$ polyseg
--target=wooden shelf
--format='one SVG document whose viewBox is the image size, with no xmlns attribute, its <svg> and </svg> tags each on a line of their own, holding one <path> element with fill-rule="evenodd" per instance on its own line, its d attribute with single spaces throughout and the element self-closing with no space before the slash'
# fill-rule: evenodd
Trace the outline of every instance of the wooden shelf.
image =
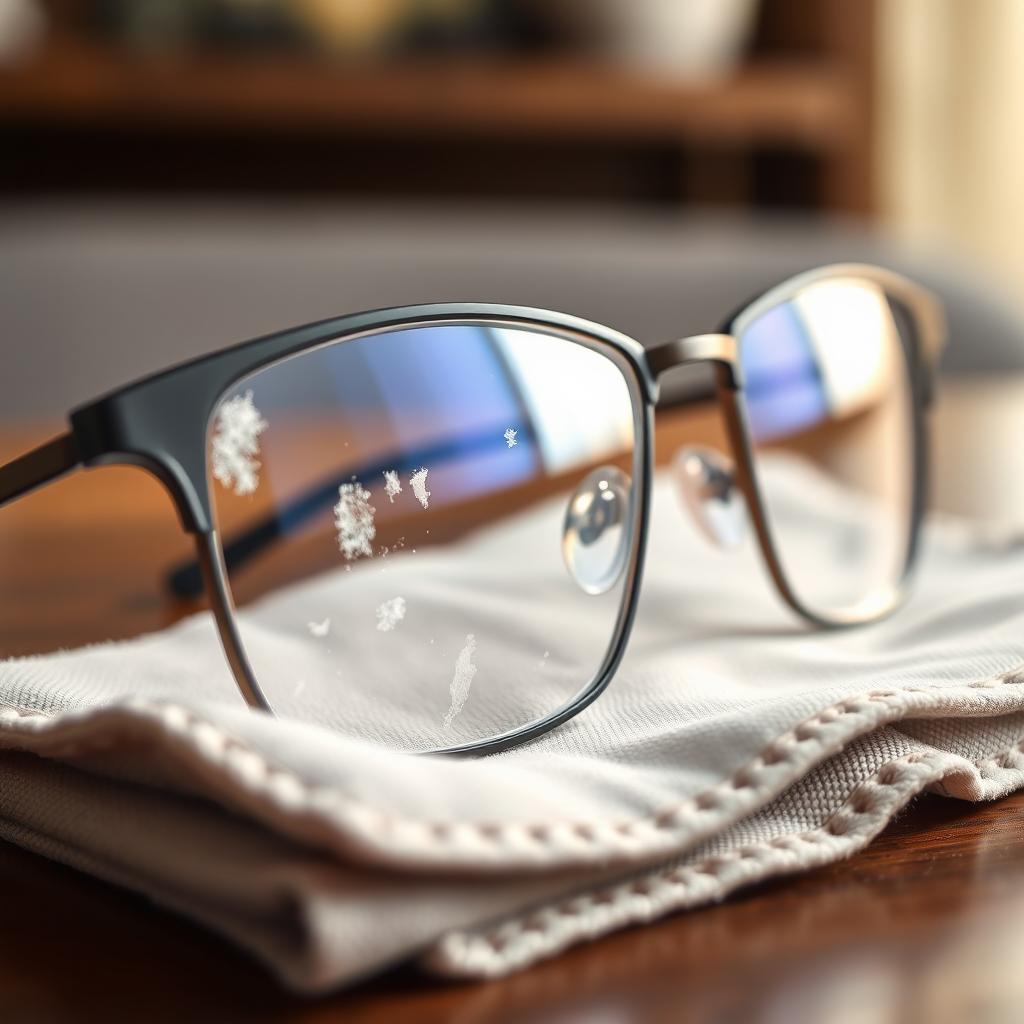
<svg viewBox="0 0 1024 1024">
<path fill-rule="evenodd" d="M 36 61 L 0 72 L 0 127 L 7 147 L 0 165 L 0 194 L 183 194 L 188 192 L 393 197 L 689 204 L 870 213 L 873 208 L 874 0 L 760 0 L 758 24 L 744 68 L 720 82 L 684 83 L 598 63 L 597 58 L 565 51 L 413 56 L 354 66 L 296 54 L 198 51 L 144 55 L 87 33 L 82 16 L 92 0 L 47 0 L 55 13 L 51 41 Z"/>
<path fill-rule="evenodd" d="M 447 132 L 482 137 L 523 133 L 536 136 L 712 142 L 726 144 L 779 144 L 824 151 L 843 146 L 855 119 L 847 77 L 835 65 L 809 61 L 754 64 L 720 83 L 682 84 L 592 64 L 557 62 L 422 61 L 356 68 L 285 59 L 204 57 L 148 59 L 79 45 L 55 49 L 29 67 L 0 74 L 0 120 L 92 125 L 161 124 L 195 127 L 253 127 L 282 132 L 304 130 L 390 134 Z"/>
</svg>

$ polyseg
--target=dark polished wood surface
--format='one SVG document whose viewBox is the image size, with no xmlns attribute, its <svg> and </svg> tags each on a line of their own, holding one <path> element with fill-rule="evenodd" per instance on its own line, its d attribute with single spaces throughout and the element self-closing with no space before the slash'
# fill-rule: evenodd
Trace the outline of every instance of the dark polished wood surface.
<svg viewBox="0 0 1024 1024">
<path fill-rule="evenodd" d="M 1018 924 L 1024 907 L 1024 795 L 977 807 L 932 796 L 919 799 L 870 849 L 838 865 L 744 891 L 725 903 L 611 936 L 507 979 L 477 984 L 439 982 L 405 969 L 339 995 L 310 1001 L 285 993 L 262 968 L 216 937 L 125 892 L 0 842 L 0 1021 L 256 1021 L 568 1021 L 686 1020 L 786 1022 L 1009 1021 L 1024 1019 L 1024 933 Z M 180 614 L 161 594 L 158 574 L 188 548 L 160 486 L 135 469 L 110 469 L 75 475 L 0 512 L 0 654 L 25 653 L 157 628 Z M 0 434 L 0 459 L 39 439 L 38 432 Z"/>
</svg>

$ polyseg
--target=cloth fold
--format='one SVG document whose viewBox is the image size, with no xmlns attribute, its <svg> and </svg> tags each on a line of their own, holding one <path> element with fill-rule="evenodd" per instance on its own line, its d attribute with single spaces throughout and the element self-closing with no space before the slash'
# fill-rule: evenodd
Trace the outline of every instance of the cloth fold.
<svg viewBox="0 0 1024 1024">
<path fill-rule="evenodd" d="M 594 705 L 567 725 L 530 744 L 486 759 L 458 760 L 398 754 L 309 721 L 270 718 L 240 707 L 208 617 L 199 615 L 153 637 L 0 664 L 0 837 L 138 892 L 208 925 L 253 952 L 295 989 L 320 992 L 412 958 L 442 976 L 496 976 L 625 925 L 717 900 L 745 884 L 829 862 L 863 847 L 913 795 L 927 789 L 965 800 L 992 799 L 1024 784 L 1023 549 L 1011 537 L 980 544 L 962 524 L 930 527 L 923 570 L 910 605 L 879 626 L 842 633 L 812 633 L 786 619 L 758 571 L 755 554 L 712 552 L 679 517 L 667 482 L 656 487 L 653 536 L 637 629 L 619 674 Z"/>
</svg>

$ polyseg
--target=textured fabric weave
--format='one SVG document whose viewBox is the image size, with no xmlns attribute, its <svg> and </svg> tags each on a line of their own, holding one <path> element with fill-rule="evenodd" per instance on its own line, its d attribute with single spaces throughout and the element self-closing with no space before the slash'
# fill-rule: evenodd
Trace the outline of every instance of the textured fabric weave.
<svg viewBox="0 0 1024 1024">
<path fill-rule="evenodd" d="M 398 755 L 324 725 L 251 713 L 239 704 L 207 615 L 139 640 L 0 664 L 0 837 L 133 890 L 200 921 L 245 946 L 294 987 L 311 992 L 336 987 L 411 957 L 440 975 L 482 977 L 507 972 L 619 927 L 715 900 L 749 882 L 826 863 L 860 849 L 916 794 L 927 788 L 965 800 L 991 799 L 1024 783 L 1024 605 L 1020 598 L 1024 552 L 1009 539 L 982 545 L 951 524 L 932 527 L 914 598 L 899 614 L 879 626 L 842 633 L 812 633 L 789 618 L 765 582 L 752 550 L 726 554 L 710 550 L 680 518 L 669 487 L 656 488 L 653 536 L 637 629 L 617 678 L 593 706 L 569 724 L 528 746 L 477 761 Z"/>
</svg>

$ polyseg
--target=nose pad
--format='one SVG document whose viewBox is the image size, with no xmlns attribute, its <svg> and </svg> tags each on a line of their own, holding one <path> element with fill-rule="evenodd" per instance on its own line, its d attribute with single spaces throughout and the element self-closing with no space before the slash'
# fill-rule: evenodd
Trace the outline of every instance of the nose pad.
<svg viewBox="0 0 1024 1024">
<path fill-rule="evenodd" d="M 578 586 L 587 594 L 600 595 L 611 589 L 622 575 L 627 561 L 632 513 L 632 493 L 630 476 L 616 467 L 608 465 L 594 470 L 583 479 L 573 493 L 568 505 L 563 525 L 562 552 L 567 569 Z"/>
<path fill-rule="evenodd" d="M 747 514 L 742 495 L 736 483 L 734 465 L 731 459 L 712 448 L 692 446 L 681 449 L 675 456 L 674 464 L 684 504 L 701 533 L 715 546 L 724 549 L 733 549 L 739 546 L 746 533 Z"/>
</svg>

